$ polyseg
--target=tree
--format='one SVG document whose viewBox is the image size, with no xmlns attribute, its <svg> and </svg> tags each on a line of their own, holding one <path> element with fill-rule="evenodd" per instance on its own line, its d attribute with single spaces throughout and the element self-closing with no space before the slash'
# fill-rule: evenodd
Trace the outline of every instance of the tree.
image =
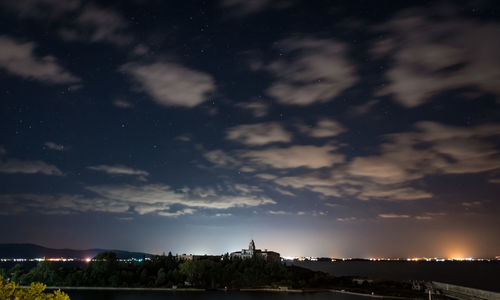
<svg viewBox="0 0 500 300">
<path fill-rule="evenodd" d="M 34 282 L 43 282 L 50 285 L 55 285 L 60 283 L 61 279 L 56 269 L 54 268 L 52 263 L 48 261 L 42 261 L 37 264 L 37 266 L 33 268 L 27 273 L 21 276 L 19 282 L 25 285 Z"/>
<path fill-rule="evenodd" d="M 46 287 L 46 285 L 42 283 L 31 283 L 30 288 L 24 288 L 14 282 L 7 283 L 4 278 L 0 276 L 0 299 L 4 300 L 43 300 L 47 299 L 56 300 L 70 300 L 69 296 L 63 292 L 59 290 L 55 291 L 52 293 L 43 293 Z"/>
<path fill-rule="evenodd" d="M 115 273 L 118 268 L 118 264 L 116 254 L 112 252 L 101 252 L 92 259 L 85 271 L 84 278 L 85 284 L 103 286 L 110 284 L 116 284 L 116 278 L 113 278 L 113 283 L 109 280 Z"/>
<path fill-rule="evenodd" d="M 19 282 L 19 281 L 21 277 L 25 272 L 25 269 L 23 265 L 21 264 L 17 264 L 9 270 L 9 277 L 10 281 L 12 281 Z"/>
<path fill-rule="evenodd" d="M 157 277 L 155 283 L 156 286 L 161 286 L 165 285 L 165 284 L 167 280 L 167 275 L 164 268 L 160 268 L 157 274 Z"/>
</svg>

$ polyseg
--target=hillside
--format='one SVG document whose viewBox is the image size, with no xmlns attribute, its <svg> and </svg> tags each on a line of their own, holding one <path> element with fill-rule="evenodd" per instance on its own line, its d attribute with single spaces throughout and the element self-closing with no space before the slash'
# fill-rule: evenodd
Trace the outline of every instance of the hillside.
<svg viewBox="0 0 500 300">
<path fill-rule="evenodd" d="M 0 258 L 42 258 L 40 257 L 53 258 L 61 257 L 68 258 L 83 259 L 96 256 L 99 252 L 108 251 L 116 252 L 118 259 L 127 258 L 139 258 L 152 256 L 150 254 L 139 252 L 132 252 L 120 250 L 98 249 L 77 250 L 73 249 L 54 249 L 32 244 L 0 244 Z"/>
</svg>

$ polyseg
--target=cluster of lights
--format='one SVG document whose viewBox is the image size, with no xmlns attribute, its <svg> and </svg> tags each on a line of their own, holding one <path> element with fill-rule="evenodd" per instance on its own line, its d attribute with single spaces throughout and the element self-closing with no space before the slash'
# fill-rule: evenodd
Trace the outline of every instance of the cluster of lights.
<svg viewBox="0 0 500 300">
<path fill-rule="evenodd" d="M 409 258 L 369 258 L 366 260 L 373 261 L 403 261 L 418 262 L 422 261 L 433 262 L 460 261 L 491 261 L 500 260 L 500 256 L 496 256 L 495 258 L 473 258 L 469 257 L 439 258 L 415 257 Z M 39 262 L 43 261 L 60 262 L 82 262 L 101 261 L 88 257 L 83 259 L 69 258 L 60 257 L 58 258 L 47 258 L 0 258 L 0 262 Z M 319 257 L 298 257 L 286 256 L 281 258 L 284 260 L 305 261 L 311 261 L 315 262 L 323 259 Z M 144 258 L 135 258 L 117 259 L 117 261 L 122 262 L 128 263 L 137 262 L 141 262 L 144 260 L 148 261 L 151 259 L 148 257 Z M 359 260 L 355 258 L 329 258 L 332 262 L 339 261 L 344 261 Z"/>
<path fill-rule="evenodd" d="M 0 258 L 0 261 L 3 262 L 39 262 L 44 261 L 61 262 L 65 262 L 78 261 L 78 259 L 70 258 L 64 258 L 60 257 L 62 258 Z"/>
<path fill-rule="evenodd" d="M 435 257 L 435 258 L 420 257 L 404 258 L 371 258 L 365 259 L 371 261 L 407 261 L 416 262 L 425 261 L 429 262 L 464 261 L 491 261 L 500 260 L 500 256 L 494 258 L 478 258 L 466 257 L 440 258 Z M 322 259 L 318 257 L 296 257 L 289 256 L 281 258 L 284 260 L 305 261 L 318 261 Z M 329 258 L 332 262 L 339 261 L 345 261 L 360 260 L 357 258 Z"/>
<path fill-rule="evenodd" d="M 83 259 L 69 258 L 65 258 L 62 257 L 58 258 L 0 258 L 0 262 L 39 262 L 43 261 L 60 262 L 82 262 L 101 261 L 88 257 Z M 125 259 L 117 259 L 117 261 L 122 262 L 141 262 L 144 260 L 141 258 L 138 259 L 134 258 L 127 258 Z M 145 258 L 145 260 L 150 260 L 150 258 Z"/>
</svg>

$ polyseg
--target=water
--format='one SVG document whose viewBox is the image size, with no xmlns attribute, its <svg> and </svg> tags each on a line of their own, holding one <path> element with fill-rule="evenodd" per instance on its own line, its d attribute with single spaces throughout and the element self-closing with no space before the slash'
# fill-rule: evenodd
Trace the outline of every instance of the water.
<svg viewBox="0 0 500 300">
<path fill-rule="evenodd" d="M 158 300 L 162 299 L 181 300 L 192 300 L 196 299 L 203 300 L 231 299 L 246 300 L 280 300 L 278 299 L 296 300 L 367 300 L 371 298 L 361 296 L 336 293 L 283 293 L 261 292 L 218 292 L 214 291 L 202 292 L 194 292 L 144 291 L 66 291 L 72 300 L 85 300 L 89 299 L 98 300 L 131 300 L 135 299 L 146 300 Z"/>
<path fill-rule="evenodd" d="M 500 292 L 500 262 L 418 262 L 396 261 L 381 262 L 359 261 L 342 261 L 338 262 L 298 262 L 288 263 L 318 271 L 326 272 L 336 276 L 356 276 L 380 279 L 399 280 L 415 280 L 436 281 L 493 291 Z"/>
</svg>

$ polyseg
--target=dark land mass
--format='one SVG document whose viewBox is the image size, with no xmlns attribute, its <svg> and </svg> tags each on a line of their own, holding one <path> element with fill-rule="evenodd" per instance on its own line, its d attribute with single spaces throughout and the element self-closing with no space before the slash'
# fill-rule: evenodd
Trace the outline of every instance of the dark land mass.
<svg viewBox="0 0 500 300">
<path fill-rule="evenodd" d="M 0 275 L 10 281 L 18 282 L 23 285 L 28 285 L 32 282 L 43 282 L 49 286 L 66 287 L 107 287 L 146 288 L 199 288 L 209 290 L 271 289 L 276 289 L 283 287 L 308 291 L 342 290 L 360 293 L 405 297 L 424 297 L 423 291 L 412 290 L 412 283 L 408 281 L 370 280 L 355 281 L 352 277 L 335 277 L 327 273 L 296 266 L 288 266 L 283 263 L 268 261 L 257 255 L 249 259 L 232 258 L 227 254 L 223 256 L 201 256 L 194 259 L 183 260 L 171 255 L 151 256 L 148 260 L 129 262 L 118 261 L 115 252 L 104 252 L 98 254 L 94 259 L 81 267 L 63 267 L 48 261 L 42 261 L 29 270 L 25 264 L 17 264 L 8 269 L 0 267 Z"/>
<path fill-rule="evenodd" d="M 96 249 L 79 250 L 71 249 L 56 249 L 48 248 L 34 244 L 0 244 L 0 258 L 61 258 L 59 257 L 78 259 L 82 259 L 95 257 L 98 253 L 103 252 L 110 251 L 115 253 L 118 259 L 134 258 L 138 259 L 152 256 L 151 254 L 139 252 L 133 252 L 118 250 Z"/>
</svg>

